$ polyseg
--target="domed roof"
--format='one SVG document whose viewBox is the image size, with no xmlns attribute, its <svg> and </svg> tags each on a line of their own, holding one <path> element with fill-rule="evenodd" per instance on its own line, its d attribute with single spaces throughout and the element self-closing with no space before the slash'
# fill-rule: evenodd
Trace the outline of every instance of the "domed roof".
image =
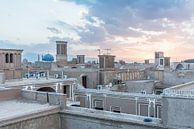
<svg viewBox="0 0 194 129">
<path fill-rule="evenodd" d="M 44 61 L 50 62 L 54 61 L 54 57 L 50 54 L 47 54 L 43 56 L 42 59 Z"/>
</svg>

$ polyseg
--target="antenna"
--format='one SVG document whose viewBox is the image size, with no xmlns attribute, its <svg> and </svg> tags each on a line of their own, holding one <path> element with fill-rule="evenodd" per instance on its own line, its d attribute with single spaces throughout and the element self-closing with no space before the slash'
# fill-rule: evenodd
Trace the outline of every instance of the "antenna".
<svg viewBox="0 0 194 129">
<path fill-rule="evenodd" d="M 101 55 L 101 50 L 99 49 L 96 50 L 100 53 L 98 54 Z"/>
<path fill-rule="evenodd" d="M 110 53 L 108 52 L 112 50 L 110 49 L 103 49 L 107 51 L 107 53 L 105 54 L 109 55 Z"/>
</svg>

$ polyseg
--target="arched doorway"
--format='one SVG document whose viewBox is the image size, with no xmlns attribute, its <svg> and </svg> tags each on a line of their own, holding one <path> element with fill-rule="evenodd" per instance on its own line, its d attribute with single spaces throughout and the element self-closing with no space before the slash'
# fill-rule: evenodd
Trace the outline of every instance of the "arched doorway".
<svg viewBox="0 0 194 129">
<path fill-rule="evenodd" d="M 176 67 L 176 70 L 183 70 L 184 68 L 182 64 L 178 64 Z"/>
<path fill-rule="evenodd" d="M 80 76 L 81 78 L 81 83 L 84 88 L 87 88 L 87 75 L 84 74 Z"/>
<path fill-rule="evenodd" d="M 36 91 L 49 92 L 56 92 L 53 88 L 49 87 L 43 87 L 41 88 L 40 88 Z"/>
</svg>

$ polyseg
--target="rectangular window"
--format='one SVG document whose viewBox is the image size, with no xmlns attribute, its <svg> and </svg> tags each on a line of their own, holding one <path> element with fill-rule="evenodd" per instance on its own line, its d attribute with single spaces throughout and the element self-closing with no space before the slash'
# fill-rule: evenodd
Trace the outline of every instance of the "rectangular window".
<svg viewBox="0 0 194 129">
<path fill-rule="evenodd" d="M 9 54 L 6 54 L 5 57 L 5 63 L 9 63 L 10 58 L 9 60 Z"/>
<path fill-rule="evenodd" d="M 148 116 L 149 112 L 149 110 L 148 112 L 149 108 L 148 104 L 138 104 L 138 115 L 143 116 Z"/>
<path fill-rule="evenodd" d="M 112 112 L 120 113 L 121 112 L 121 108 L 118 106 L 111 106 L 110 108 Z"/>
<path fill-rule="evenodd" d="M 161 118 L 161 106 L 157 105 L 156 108 L 157 106 L 156 111 L 157 109 L 156 114 L 157 112 L 156 116 L 157 118 Z"/>
<path fill-rule="evenodd" d="M 10 63 L 13 63 L 13 54 L 10 54 Z"/>
<path fill-rule="evenodd" d="M 94 100 L 94 109 L 101 110 L 105 109 L 102 107 L 104 107 L 103 102 L 103 100 Z"/>
<path fill-rule="evenodd" d="M 162 59 L 160 59 L 160 65 L 164 65 L 164 60 Z"/>
</svg>

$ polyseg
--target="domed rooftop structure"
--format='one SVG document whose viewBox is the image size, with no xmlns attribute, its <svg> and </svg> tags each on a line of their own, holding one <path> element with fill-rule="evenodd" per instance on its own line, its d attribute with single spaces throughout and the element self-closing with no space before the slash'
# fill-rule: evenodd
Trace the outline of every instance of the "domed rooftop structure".
<svg viewBox="0 0 194 129">
<path fill-rule="evenodd" d="M 42 61 L 50 62 L 54 61 L 54 57 L 50 54 L 47 54 L 42 57 Z"/>
</svg>

